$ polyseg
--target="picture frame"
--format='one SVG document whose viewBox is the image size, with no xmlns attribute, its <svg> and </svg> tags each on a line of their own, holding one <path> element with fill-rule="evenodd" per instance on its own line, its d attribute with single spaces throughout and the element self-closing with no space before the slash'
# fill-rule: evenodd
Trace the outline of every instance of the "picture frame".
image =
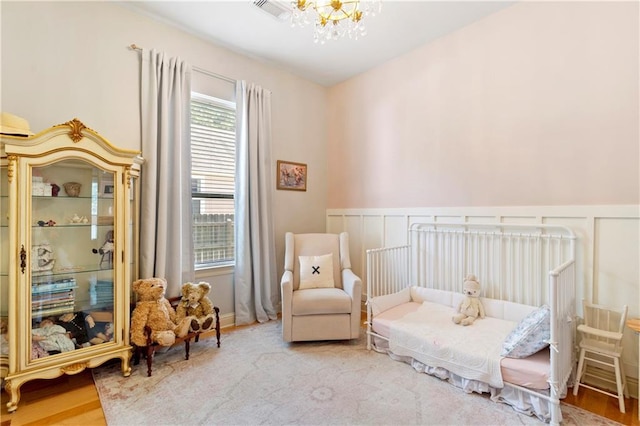
<svg viewBox="0 0 640 426">
<path fill-rule="evenodd" d="M 277 163 L 277 174 L 276 178 L 278 190 L 282 190 L 307 191 L 307 164 L 288 161 L 278 160 Z"/>
<path fill-rule="evenodd" d="M 107 180 L 100 180 L 99 185 L 99 196 L 103 198 L 113 198 L 115 189 L 114 182 L 113 180 Z"/>
</svg>

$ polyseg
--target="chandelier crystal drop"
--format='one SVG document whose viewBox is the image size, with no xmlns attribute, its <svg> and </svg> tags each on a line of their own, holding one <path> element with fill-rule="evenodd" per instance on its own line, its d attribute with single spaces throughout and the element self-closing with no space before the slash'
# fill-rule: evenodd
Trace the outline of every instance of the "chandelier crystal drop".
<svg viewBox="0 0 640 426">
<path fill-rule="evenodd" d="M 366 35 L 366 29 L 362 21 L 365 16 L 374 16 L 381 11 L 381 0 L 375 0 L 295 0 L 292 2 L 293 10 L 291 21 L 293 26 L 297 25 L 303 27 L 314 22 L 314 42 L 323 44 L 328 40 L 336 40 L 346 35 L 355 40 Z"/>
</svg>

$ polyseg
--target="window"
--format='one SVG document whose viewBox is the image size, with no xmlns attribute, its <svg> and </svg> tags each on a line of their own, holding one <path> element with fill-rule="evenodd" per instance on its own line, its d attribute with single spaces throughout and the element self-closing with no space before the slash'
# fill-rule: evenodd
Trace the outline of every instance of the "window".
<svg viewBox="0 0 640 426">
<path fill-rule="evenodd" d="M 234 201 L 235 179 L 235 148 L 236 132 L 234 103 L 195 93 L 191 95 L 191 148 L 192 162 L 191 179 L 193 214 L 193 230 L 195 265 L 196 269 L 232 264 L 234 260 Z"/>
</svg>

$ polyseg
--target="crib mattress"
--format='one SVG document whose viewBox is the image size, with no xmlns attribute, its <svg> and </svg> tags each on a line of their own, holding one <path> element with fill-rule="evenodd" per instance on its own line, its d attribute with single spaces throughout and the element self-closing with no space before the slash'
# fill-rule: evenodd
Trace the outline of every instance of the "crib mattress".
<svg viewBox="0 0 640 426">
<path fill-rule="evenodd" d="M 548 382 L 550 370 L 549 353 L 548 347 L 529 357 L 521 359 L 507 358 L 503 358 L 500 363 L 500 368 L 503 380 L 505 382 L 533 389 L 541 390 L 549 388 Z M 389 338 L 391 323 L 409 313 L 416 311 L 422 304 L 417 302 L 407 302 L 396 306 L 383 312 L 375 317 L 372 322 L 372 329 L 379 335 Z"/>
</svg>

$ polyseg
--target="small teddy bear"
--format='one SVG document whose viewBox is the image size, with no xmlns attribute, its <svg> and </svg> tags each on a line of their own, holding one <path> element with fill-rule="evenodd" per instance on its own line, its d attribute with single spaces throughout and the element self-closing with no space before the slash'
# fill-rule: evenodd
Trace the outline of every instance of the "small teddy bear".
<svg viewBox="0 0 640 426">
<path fill-rule="evenodd" d="M 206 282 L 194 283 L 188 282 L 183 284 L 182 289 L 182 298 L 176 309 L 177 322 L 189 317 L 193 317 L 190 322 L 190 331 L 195 332 L 201 332 L 209 330 L 214 323 L 214 308 L 212 303 L 207 295 L 211 289 L 210 284 Z"/>
<path fill-rule="evenodd" d="M 176 323 L 176 313 L 170 303 L 165 297 L 166 281 L 161 278 L 149 278 L 137 280 L 133 283 L 132 287 L 137 296 L 137 302 L 131 316 L 131 343 L 141 347 L 148 345 L 144 330 L 146 325 L 150 328 L 152 341 L 163 346 L 169 346 L 175 343 L 175 336 L 182 337 L 188 333 L 189 327 L 189 319 Z"/>
<path fill-rule="evenodd" d="M 464 326 L 471 325 L 477 317 L 484 318 L 485 314 L 484 308 L 479 297 L 480 293 L 481 287 L 475 275 L 471 274 L 466 276 L 464 282 L 463 293 L 465 296 L 458 306 L 458 314 L 454 315 L 452 319 L 454 323 L 463 325 Z"/>
</svg>

